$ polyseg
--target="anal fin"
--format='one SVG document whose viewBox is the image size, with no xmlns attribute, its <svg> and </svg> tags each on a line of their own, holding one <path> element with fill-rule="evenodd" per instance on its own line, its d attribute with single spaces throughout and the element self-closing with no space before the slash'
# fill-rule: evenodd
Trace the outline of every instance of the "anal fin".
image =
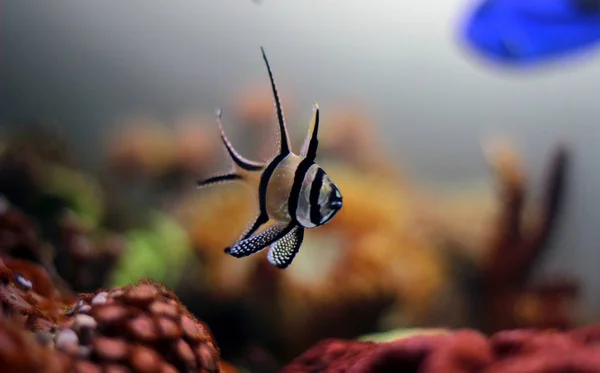
<svg viewBox="0 0 600 373">
<path fill-rule="evenodd" d="M 281 269 L 287 268 L 292 262 L 298 252 L 303 241 L 304 233 L 304 228 L 296 225 L 284 236 L 279 240 L 273 243 L 270 248 L 267 257 L 270 263 Z"/>
<path fill-rule="evenodd" d="M 260 251 L 287 234 L 294 226 L 290 224 L 276 224 L 255 235 L 237 242 L 230 247 L 225 249 L 225 253 L 226 253 L 238 258 L 247 256 Z"/>
</svg>

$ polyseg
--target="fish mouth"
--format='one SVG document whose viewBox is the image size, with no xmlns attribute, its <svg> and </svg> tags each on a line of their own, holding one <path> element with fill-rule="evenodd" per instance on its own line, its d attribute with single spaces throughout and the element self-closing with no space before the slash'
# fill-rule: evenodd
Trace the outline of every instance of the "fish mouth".
<svg viewBox="0 0 600 373">
<path fill-rule="evenodd" d="M 329 203 L 330 207 L 337 209 L 339 209 L 341 208 L 343 204 L 341 200 L 334 200 Z"/>
</svg>

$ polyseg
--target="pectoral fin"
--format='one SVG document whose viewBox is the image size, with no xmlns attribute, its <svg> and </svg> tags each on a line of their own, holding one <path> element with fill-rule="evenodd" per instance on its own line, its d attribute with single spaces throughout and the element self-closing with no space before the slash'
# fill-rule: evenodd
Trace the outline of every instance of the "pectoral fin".
<svg viewBox="0 0 600 373">
<path fill-rule="evenodd" d="M 237 242 L 232 246 L 225 249 L 225 253 L 226 253 L 238 258 L 247 256 L 257 252 L 265 248 L 285 235 L 294 227 L 294 225 L 288 224 L 276 224 L 255 235 L 243 240 Z"/>
<path fill-rule="evenodd" d="M 260 212 L 258 212 L 255 218 L 247 227 L 243 232 L 238 240 L 238 242 L 248 238 L 249 237 L 257 231 L 262 225 L 266 224 L 269 220 L 268 216 L 265 215 Z"/>
</svg>

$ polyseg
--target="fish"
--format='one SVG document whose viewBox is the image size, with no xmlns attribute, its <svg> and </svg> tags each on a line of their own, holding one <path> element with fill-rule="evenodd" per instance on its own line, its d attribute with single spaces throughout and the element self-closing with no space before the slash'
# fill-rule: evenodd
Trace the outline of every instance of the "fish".
<svg viewBox="0 0 600 373">
<path fill-rule="evenodd" d="M 312 119 L 309 126 L 309 130 L 299 154 L 295 154 L 292 150 L 282 107 L 271 68 L 263 47 L 260 48 L 270 81 L 279 133 L 276 143 L 277 153 L 265 162 L 258 162 L 247 159 L 237 152 L 223 130 L 222 119 L 222 110 L 217 109 L 217 121 L 220 131 L 221 140 L 232 162 L 232 167 L 229 172 L 210 177 L 197 183 L 199 188 L 230 182 L 244 182 L 257 188 L 258 210 L 255 217 L 233 245 L 224 249 L 225 253 L 237 258 L 249 256 L 269 247 L 267 259 L 273 265 L 284 270 L 290 265 L 296 256 L 303 242 L 305 230 L 321 226 L 329 222 L 343 207 L 343 198 L 339 188 L 316 162 L 320 116 L 318 103 L 314 103 Z M 274 223 L 257 234 L 258 229 L 270 222 Z"/>
<path fill-rule="evenodd" d="M 472 51 L 486 60 L 506 65 L 519 66 L 527 66 L 536 65 L 594 47 L 600 40 L 600 0 L 484 0 L 476 6 L 474 10 L 468 14 L 463 25 L 461 37 Z"/>
</svg>

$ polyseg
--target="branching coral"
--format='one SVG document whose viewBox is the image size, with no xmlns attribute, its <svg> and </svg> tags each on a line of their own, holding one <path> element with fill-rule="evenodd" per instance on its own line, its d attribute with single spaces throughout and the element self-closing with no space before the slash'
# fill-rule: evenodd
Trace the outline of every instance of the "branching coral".
<svg viewBox="0 0 600 373">
<path fill-rule="evenodd" d="M 569 155 L 567 148 L 558 146 L 551 159 L 541 208 L 530 226 L 525 225 L 523 215 L 525 197 L 526 193 L 523 174 L 514 158 L 514 154 L 509 147 L 501 147 L 490 154 L 490 160 L 496 172 L 499 182 L 502 207 L 495 234 L 491 239 L 488 257 L 480 271 L 480 286 L 475 294 L 475 307 L 483 306 L 483 310 L 473 310 L 485 317 L 482 327 L 489 332 L 519 326 L 519 316 L 514 313 L 515 305 L 534 299 L 536 295 L 545 299 L 551 299 L 552 294 L 565 295 L 554 302 L 553 307 L 544 307 L 544 309 L 558 309 L 562 299 L 570 298 L 577 294 L 575 286 L 572 282 L 566 284 L 562 281 L 555 284 L 547 284 L 541 288 L 527 288 L 533 268 L 548 247 L 548 242 L 554 229 L 563 199 Z M 544 327 L 565 327 L 569 325 L 568 315 L 553 318 L 565 320 L 559 324 L 536 324 L 536 319 L 541 323 L 541 315 L 529 317 L 529 325 Z"/>
</svg>

